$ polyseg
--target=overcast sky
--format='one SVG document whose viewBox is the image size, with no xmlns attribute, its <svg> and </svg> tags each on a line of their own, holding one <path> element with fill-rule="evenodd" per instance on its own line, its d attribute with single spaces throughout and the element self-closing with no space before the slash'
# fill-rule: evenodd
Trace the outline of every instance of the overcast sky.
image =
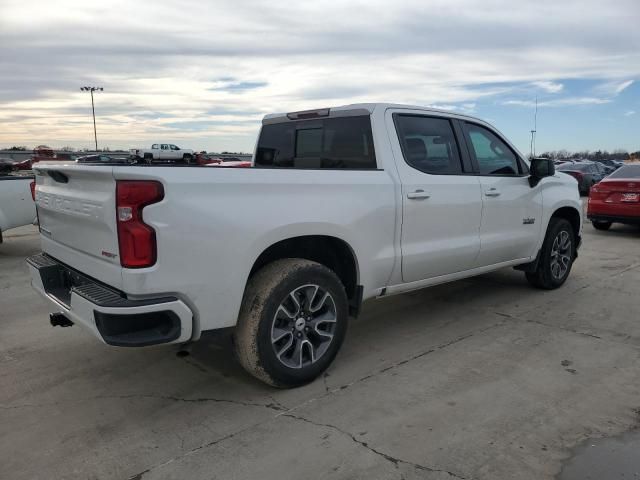
<svg viewBox="0 0 640 480">
<path fill-rule="evenodd" d="M 534 98 L 539 96 L 538 149 L 640 149 L 640 0 L 543 0 L 533 1 L 493 0 L 343 1 L 339 2 L 142 0 L 112 1 L 0 0 L 0 146 L 48 144 L 54 146 L 92 147 L 93 137 L 89 94 L 79 91 L 82 85 L 102 86 L 106 91 L 95 94 L 99 146 L 128 148 L 162 141 L 200 150 L 252 151 L 263 114 L 361 102 L 382 101 L 434 106 L 466 112 L 488 120 L 509 136 L 524 153 L 528 153 Z"/>
</svg>

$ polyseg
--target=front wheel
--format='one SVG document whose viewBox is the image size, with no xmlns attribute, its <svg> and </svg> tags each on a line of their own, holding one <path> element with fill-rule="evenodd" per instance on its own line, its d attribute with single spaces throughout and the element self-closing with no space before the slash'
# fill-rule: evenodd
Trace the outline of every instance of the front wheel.
<svg viewBox="0 0 640 480">
<path fill-rule="evenodd" d="M 554 289 L 559 287 L 565 282 L 569 275 L 575 256 L 576 247 L 575 242 L 575 235 L 572 226 L 567 220 L 560 218 L 552 218 L 549 224 L 541 250 L 536 271 L 526 273 L 526 277 L 530 284 L 538 288 L 547 289 Z"/>
<path fill-rule="evenodd" d="M 335 273 L 322 265 L 305 259 L 281 259 L 265 266 L 250 279 L 246 289 L 234 337 L 237 356 L 241 364 L 250 374 L 272 386 L 289 388 L 305 384 L 316 378 L 331 364 L 339 349 L 346 333 L 348 317 L 348 302 L 344 287 Z"/>
</svg>

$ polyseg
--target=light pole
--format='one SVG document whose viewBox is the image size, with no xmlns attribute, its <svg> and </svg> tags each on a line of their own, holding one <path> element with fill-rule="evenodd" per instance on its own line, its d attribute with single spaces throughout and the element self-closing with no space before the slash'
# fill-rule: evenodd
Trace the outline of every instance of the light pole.
<svg viewBox="0 0 640 480">
<path fill-rule="evenodd" d="M 538 104 L 537 95 L 535 99 L 534 123 L 534 128 L 530 131 L 531 133 L 530 152 L 530 157 L 533 158 L 535 157 L 536 153 L 535 143 L 537 131 L 537 118 Z"/>
<path fill-rule="evenodd" d="M 94 132 L 95 148 L 96 152 L 98 150 L 97 141 L 96 122 L 95 119 L 95 113 L 93 93 L 95 91 L 103 91 L 103 87 L 96 87 L 84 86 L 86 87 L 81 87 L 81 91 L 86 91 L 90 92 L 91 96 L 92 110 L 93 118 Z"/>
</svg>

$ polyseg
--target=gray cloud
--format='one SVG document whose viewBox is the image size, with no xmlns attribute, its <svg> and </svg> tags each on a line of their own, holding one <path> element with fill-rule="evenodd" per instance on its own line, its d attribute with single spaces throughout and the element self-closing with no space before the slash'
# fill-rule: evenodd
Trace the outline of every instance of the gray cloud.
<svg viewBox="0 0 640 480">
<path fill-rule="evenodd" d="M 270 111 L 295 110 L 334 103 L 381 100 L 414 103 L 449 105 L 460 109 L 464 103 L 529 88 L 554 96 L 561 92 L 561 79 L 601 79 L 604 86 L 592 95 L 544 101 L 562 105 L 592 103 L 616 93 L 628 80 L 640 77 L 640 33 L 628 25 L 640 14 L 637 0 L 621 0 L 603 5 L 599 0 L 541 1 L 518 6 L 507 0 L 485 0 L 480 8 L 475 0 L 308 2 L 237 0 L 233 3 L 180 0 L 94 3 L 69 0 L 4 0 L 0 26 L 0 124 L 0 143 L 31 140 L 35 131 L 40 136 L 32 142 L 85 142 L 76 127 L 86 121 L 87 99 L 77 89 L 87 83 L 106 87 L 97 98 L 105 142 L 123 146 L 183 127 L 185 139 L 197 134 L 208 148 L 250 149 L 260 116 Z"/>
</svg>

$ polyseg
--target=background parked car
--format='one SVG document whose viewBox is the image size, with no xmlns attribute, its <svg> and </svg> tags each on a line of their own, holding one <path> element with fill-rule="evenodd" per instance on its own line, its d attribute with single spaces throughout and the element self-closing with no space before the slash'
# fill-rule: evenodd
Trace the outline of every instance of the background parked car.
<svg viewBox="0 0 640 480">
<path fill-rule="evenodd" d="M 95 155 L 89 155 L 76 158 L 76 163 L 84 163 L 111 164 L 115 163 L 120 164 L 127 164 L 132 162 L 128 157 L 124 156 L 116 156 L 101 154 L 97 154 Z"/>
<path fill-rule="evenodd" d="M 130 149 L 130 155 L 137 159 L 143 159 L 149 163 L 175 163 L 177 162 L 190 163 L 194 155 L 194 151 L 190 149 L 183 149 L 174 144 L 157 144 L 152 144 L 150 149 Z"/>
<path fill-rule="evenodd" d="M 33 164 L 41 161 L 55 160 L 55 152 L 49 147 L 45 145 L 40 145 L 33 149 L 33 154 L 31 159 Z"/>
<path fill-rule="evenodd" d="M 558 171 L 571 175 L 578 181 L 578 186 L 579 190 L 582 195 L 588 195 L 591 187 L 603 179 L 606 175 L 604 167 L 593 162 L 577 162 L 575 163 L 566 163 L 557 167 Z"/>
<path fill-rule="evenodd" d="M 3 174 L 7 174 L 15 170 L 16 170 L 14 163 L 12 160 L 5 158 L 0 158 L 0 175 Z"/>
<path fill-rule="evenodd" d="M 16 161 L 14 161 L 14 168 L 19 171 L 30 170 L 32 169 L 32 162 L 31 158 L 27 158 L 27 159 Z"/>
<path fill-rule="evenodd" d="M 252 162 L 248 160 L 242 160 L 238 158 L 234 157 L 229 157 L 225 158 L 220 158 L 221 162 L 208 164 L 207 166 L 218 167 L 234 167 L 247 168 L 252 166 Z"/>
<path fill-rule="evenodd" d="M 208 154 L 204 151 L 195 154 L 195 164 L 200 165 L 217 164 L 222 163 L 222 159 L 216 156 Z"/>
<path fill-rule="evenodd" d="M 604 166 L 608 174 L 612 173 L 625 164 L 624 163 L 624 162 L 608 159 L 600 159 L 595 161 L 595 162 Z"/>
<path fill-rule="evenodd" d="M 640 164 L 625 165 L 609 176 L 591 188 L 588 202 L 587 217 L 591 220 L 594 227 L 599 230 L 608 230 L 612 223 L 640 224 Z"/>
</svg>

